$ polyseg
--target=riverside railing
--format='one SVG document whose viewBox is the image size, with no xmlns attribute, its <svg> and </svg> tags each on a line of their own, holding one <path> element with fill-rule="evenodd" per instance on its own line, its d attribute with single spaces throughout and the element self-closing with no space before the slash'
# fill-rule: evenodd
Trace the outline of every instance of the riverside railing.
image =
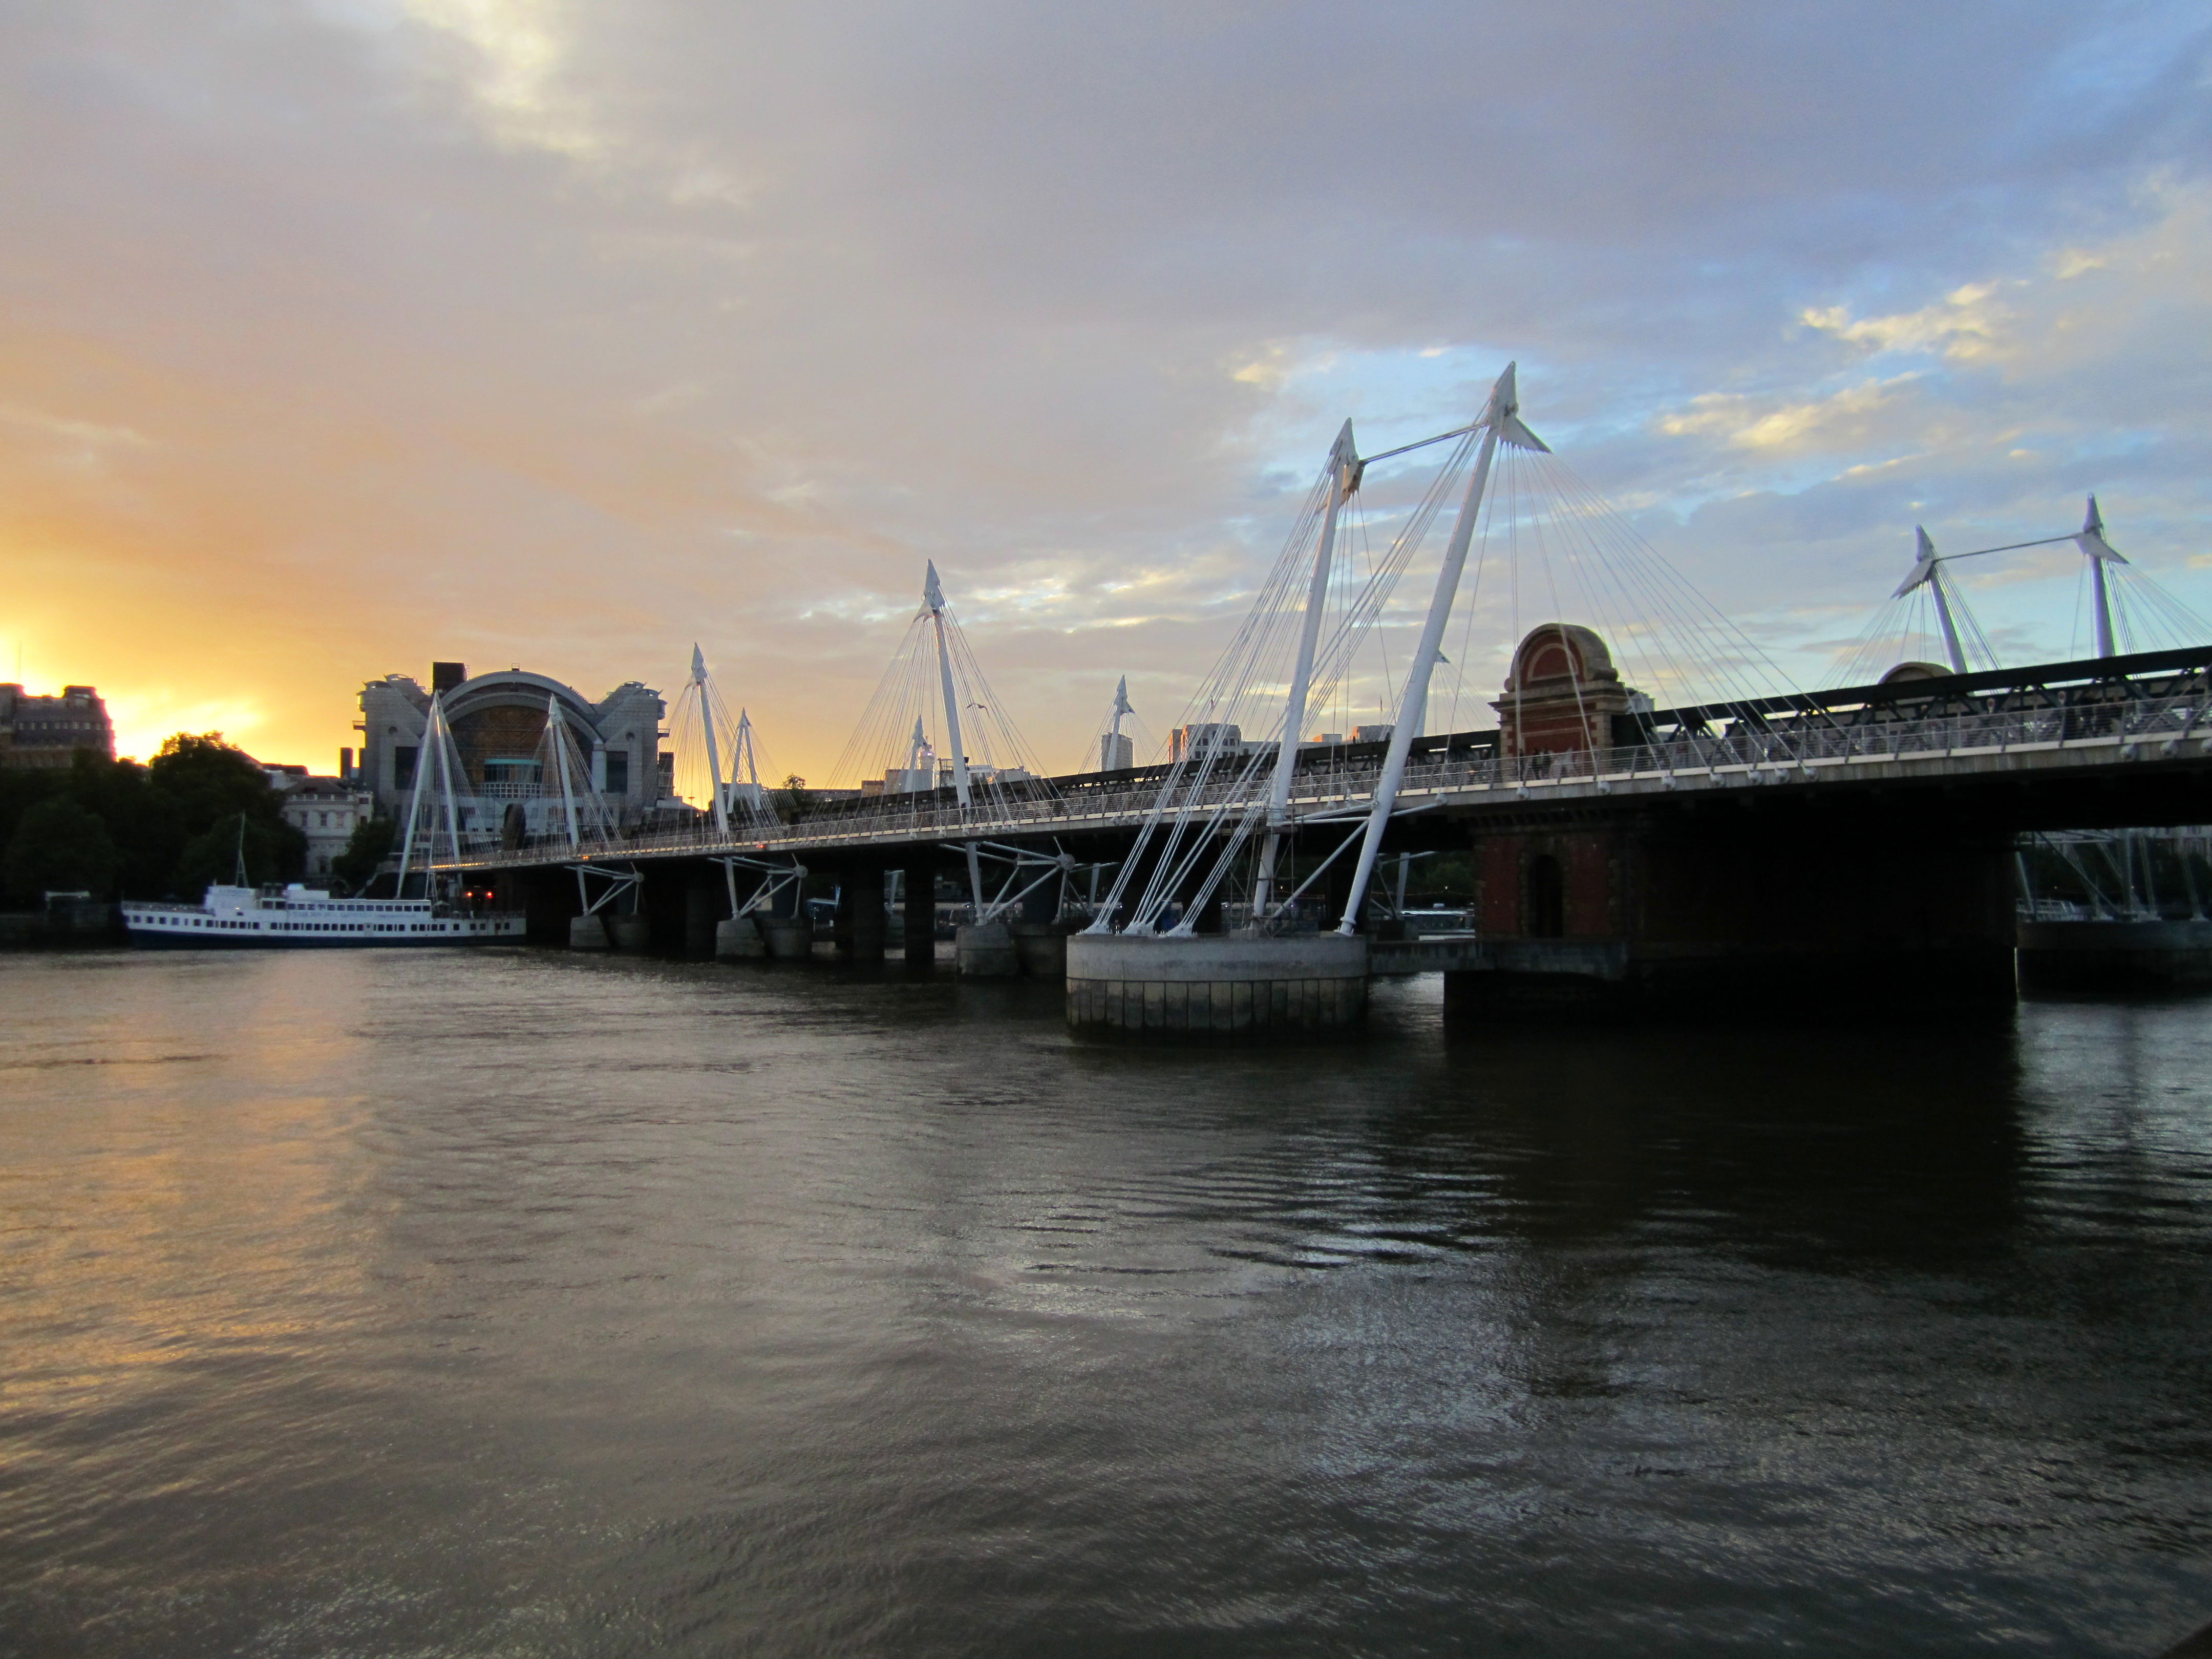
<svg viewBox="0 0 2212 1659">
<path fill-rule="evenodd" d="M 1575 784 L 1606 785 L 1696 777 L 1719 784 L 1771 782 L 1793 771 L 1810 783 L 1829 769 L 1854 762 L 1908 761 L 2075 746 L 2117 749 L 2124 759 L 2154 744 L 2170 752 L 2182 742 L 2212 736 L 2212 699 L 2202 693 L 2071 708 L 1977 712 L 1858 726 L 1802 722 L 1682 737 L 1664 743 L 1501 757 L 1491 754 L 1447 756 L 1409 767 L 1401 789 L 1401 811 L 1428 805 L 1438 796 Z M 572 846 L 562 836 L 538 836 L 510 848 L 486 845 L 440 867 L 476 868 L 668 855 L 759 856 L 878 842 L 977 840 L 1140 823 L 1159 802 L 1159 787 L 1154 784 L 1122 790 L 1052 791 L 986 801 L 963 810 L 952 805 L 896 805 L 899 797 L 884 797 L 883 806 L 716 832 L 708 823 L 632 833 Z M 1294 781 L 1291 808 L 1302 819 L 1338 816 L 1372 798 L 1380 763 L 1329 759 L 1300 768 Z M 1176 805 L 1227 823 L 1262 808 L 1250 785 L 1231 780 L 1208 786 Z"/>
</svg>

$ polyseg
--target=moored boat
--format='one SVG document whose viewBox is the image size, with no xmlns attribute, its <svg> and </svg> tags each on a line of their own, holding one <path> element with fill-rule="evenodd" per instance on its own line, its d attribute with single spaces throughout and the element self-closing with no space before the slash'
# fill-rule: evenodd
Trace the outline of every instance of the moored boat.
<svg viewBox="0 0 2212 1659">
<path fill-rule="evenodd" d="M 132 943 L 161 946 L 292 948 L 349 945 L 452 945 L 520 940 L 525 935 L 525 919 L 520 914 L 479 911 L 434 900 L 342 897 L 295 884 L 266 886 L 210 885 L 201 905 L 127 901 L 121 905 L 126 931 Z"/>
</svg>

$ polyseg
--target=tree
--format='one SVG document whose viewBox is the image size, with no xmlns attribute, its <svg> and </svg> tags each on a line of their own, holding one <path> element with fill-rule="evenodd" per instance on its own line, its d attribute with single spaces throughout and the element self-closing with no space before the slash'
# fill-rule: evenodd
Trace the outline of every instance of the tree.
<svg viewBox="0 0 2212 1659">
<path fill-rule="evenodd" d="M 39 802 L 22 813 L 0 862 L 9 895 L 19 900 L 36 902 L 46 891 L 86 891 L 104 898 L 111 890 L 118 862 L 118 850 L 103 821 L 64 793 Z"/>
<path fill-rule="evenodd" d="M 224 741 L 221 732 L 176 734 L 167 739 L 148 769 L 153 787 L 170 803 L 184 842 L 172 878 L 175 891 L 195 896 L 210 882 L 229 882 L 234 876 L 239 818 L 246 819 L 248 867 L 255 883 L 297 878 L 305 870 L 305 835 L 283 820 L 281 795 L 270 787 L 267 775 L 252 757 Z"/>
<path fill-rule="evenodd" d="M 331 859 L 331 872 L 356 895 L 362 891 L 392 852 L 396 836 L 397 822 L 390 817 L 366 818 L 356 826 L 343 851 Z"/>
<path fill-rule="evenodd" d="M 304 870 L 306 836 L 295 827 L 280 821 L 274 825 L 242 812 L 215 825 L 185 844 L 178 863 L 174 885 L 182 893 L 197 896 L 210 884 L 229 884 L 236 882 L 241 845 L 249 886 L 297 878 Z"/>
<path fill-rule="evenodd" d="M 199 734 L 177 733 L 166 739 L 149 769 L 153 785 L 176 802 L 185 834 L 196 836 L 241 812 L 271 824 L 282 821 L 281 798 L 270 786 L 268 775 L 250 756 L 225 742 L 220 731 Z"/>
<path fill-rule="evenodd" d="M 63 778 L 57 771 L 0 768 L 0 854 L 10 844 L 24 816 L 32 809 L 62 792 Z"/>
<path fill-rule="evenodd" d="M 795 821 L 806 816 L 814 805 L 813 796 L 805 788 L 806 780 L 795 773 L 787 776 L 782 786 L 787 805 L 787 821 Z"/>
<path fill-rule="evenodd" d="M 171 890 L 171 878 L 186 837 L 173 799 L 154 787 L 148 769 L 130 760 L 111 760 L 81 749 L 74 756 L 64 787 L 70 797 L 104 822 L 119 854 L 116 884 L 122 896 L 152 898 Z"/>
</svg>

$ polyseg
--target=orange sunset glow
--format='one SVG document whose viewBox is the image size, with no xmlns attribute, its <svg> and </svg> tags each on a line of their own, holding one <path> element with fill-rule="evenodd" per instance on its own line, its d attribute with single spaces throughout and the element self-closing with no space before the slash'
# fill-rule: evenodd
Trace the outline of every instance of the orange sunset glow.
<svg viewBox="0 0 2212 1659">
<path fill-rule="evenodd" d="M 1233 19 L 1193 20 L 1170 52 L 1034 16 L 924 58 L 835 15 L 723 15 L 712 8 L 579 9 L 534 0 L 362 0 L 205 19 L 156 5 L 41 9 L 6 24 L 6 236 L 0 238 L 0 665 L 37 690 L 96 684 L 126 753 L 146 757 L 171 731 L 219 729 L 263 758 L 331 768 L 364 681 L 444 659 L 539 670 L 595 696 L 632 678 L 673 694 L 696 641 L 778 766 L 828 779 L 936 561 L 979 653 L 1046 766 L 1077 764 L 1121 675 L 1155 731 L 1165 731 L 1244 605 L 1330 433 L 1347 413 L 1379 444 L 1460 422 L 1508 356 L 1545 426 L 1667 556 L 1808 684 L 1907 567 L 1913 522 L 1996 540 L 2052 533 L 2098 489 L 2124 550 L 2200 610 L 2209 608 L 2201 411 L 2189 397 L 2212 338 L 2212 191 L 2145 116 L 2097 161 L 2006 160 L 1925 124 L 1978 131 L 2064 56 L 1934 31 L 1909 68 L 1869 40 L 1827 42 L 1786 107 L 1760 99 L 1741 40 L 1650 58 L 1629 38 L 1558 17 L 1495 22 L 1481 58 L 1528 67 L 1470 101 L 1452 54 L 1418 51 L 1387 21 L 1327 64 L 1345 100 L 1282 113 L 1319 45 L 1291 29 L 1264 54 Z M 2064 654 L 2076 599 L 2059 562 L 1986 573 L 1996 641 L 2022 659 Z M 1504 630 L 1464 667 L 1475 698 L 1499 683 Z"/>
</svg>

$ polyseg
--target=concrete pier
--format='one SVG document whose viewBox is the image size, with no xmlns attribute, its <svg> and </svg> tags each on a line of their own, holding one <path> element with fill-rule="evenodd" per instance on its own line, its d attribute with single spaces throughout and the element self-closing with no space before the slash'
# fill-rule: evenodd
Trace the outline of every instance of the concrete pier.
<svg viewBox="0 0 2212 1659">
<path fill-rule="evenodd" d="M 721 960 L 763 960 L 769 953 L 767 942 L 751 915 L 722 920 L 715 926 L 714 950 L 716 958 Z"/>
<path fill-rule="evenodd" d="M 1317 934 L 1278 938 L 1143 936 L 1085 933 L 1067 939 L 1066 961 L 1068 1024 L 1077 1031 L 1152 1040 L 1250 1040 L 1287 1035 L 1341 1035 L 1358 1030 L 1364 1022 L 1368 999 L 1369 942 L 1364 937 Z"/>
<path fill-rule="evenodd" d="M 885 873 L 882 866 L 860 866 L 846 871 L 839 885 L 839 902 L 834 927 L 836 953 L 842 959 L 872 963 L 882 961 L 887 926 L 884 904 Z"/>
<path fill-rule="evenodd" d="M 571 950 L 605 951 L 611 948 L 611 940 L 603 915 L 594 913 L 574 917 L 568 923 L 568 944 Z"/>
<path fill-rule="evenodd" d="M 724 902 L 722 885 L 704 874 L 695 874 L 683 887 L 684 953 L 693 958 L 711 957 L 714 952 L 719 918 Z"/>
<path fill-rule="evenodd" d="M 935 863 L 930 857 L 910 860 L 902 874 L 902 946 L 905 964 L 910 968 L 927 968 L 934 963 L 936 941 Z"/>
<path fill-rule="evenodd" d="M 651 927 L 649 917 L 642 913 L 617 915 L 607 919 L 607 927 L 614 948 L 623 952 L 644 952 L 651 947 Z"/>
<path fill-rule="evenodd" d="M 779 960 L 806 960 L 811 957 L 813 932 L 811 924 L 802 917 L 771 917 L 762 920 L 759 924 L 769 957 Z"/>
<path fill-rule="evenodd" d="M 956 935 L 956 966 L 960 976 L 973 978 L 1011 978 L 1019 976 L 1021 963 L 1009 925 L 994 922 L 959 927 Z"/>
<path fill-rule="evenodd" d="M 1017 921 L 1008 925 L 1021 972 L 1027 977 L 1049 982 L 1062 982 L 1066 978 L 1067 925 L 1054 921 Z"/>
<path fill-rule="evenodd" d="M 2131 992 L 2175 990 L 2212 985 L 2212 921 L 2084 921 L 2021 922 L 2017 929 L 2020 987 L 2030 992 Z"/>
</svg>

